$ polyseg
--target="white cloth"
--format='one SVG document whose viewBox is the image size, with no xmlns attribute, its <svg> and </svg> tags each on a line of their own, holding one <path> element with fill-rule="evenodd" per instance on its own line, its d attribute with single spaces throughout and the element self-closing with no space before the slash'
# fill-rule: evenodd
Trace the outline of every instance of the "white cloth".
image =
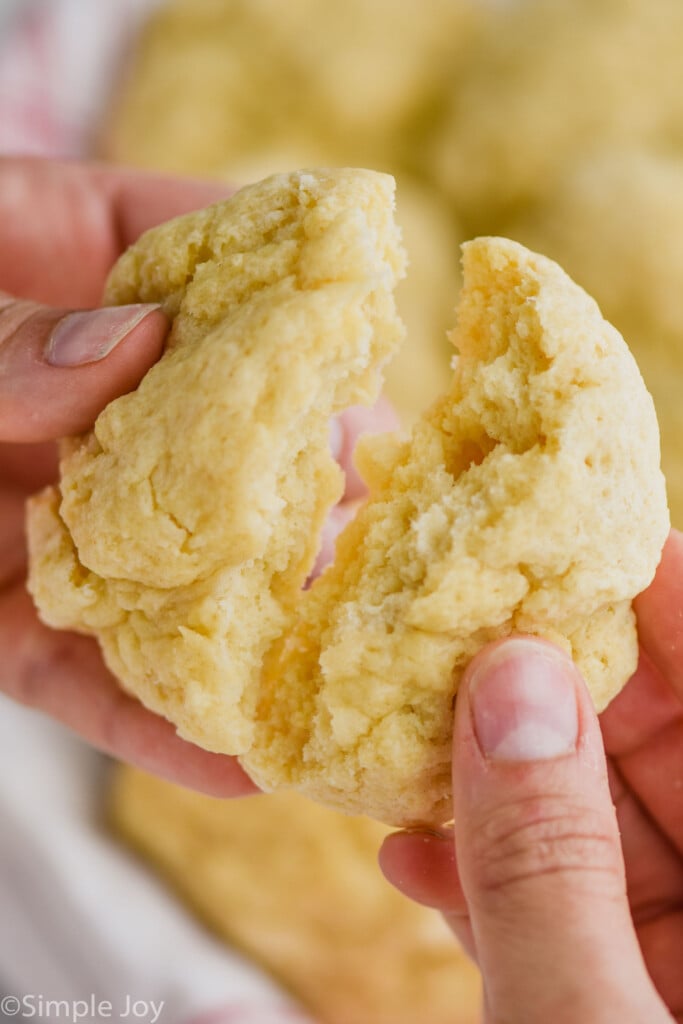
<svg viewBox="0 0 683 1024">
<path fill-rule="evenodd" d="M 162 0 L 23 0 L 10 0 L 10 6 L 0 13 L 0 27 L 4 32 L 0 45 L 0 152 L 45 155 L 85 156 L 91 151 L 123 61 L 142 20 Z"/>
</svg>

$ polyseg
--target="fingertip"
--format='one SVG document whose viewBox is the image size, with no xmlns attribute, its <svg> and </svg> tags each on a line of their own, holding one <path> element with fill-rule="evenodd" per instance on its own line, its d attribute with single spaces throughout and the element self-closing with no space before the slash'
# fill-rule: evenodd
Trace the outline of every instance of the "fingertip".
<svg viewBox="0 0 683 1024">
<path fill-rule="evenodd" d="M 115 756 L 171 783 L 217 799 L 236 798 L 258 794 L 260 790 L 251 780 L 236 758 L 207 751 L 180 737 L 171 723 L 145 708 L 132 697 L 118 705 L 117 727 L 112 742 L 111 731 L 103 733 L 105 740 L 95 735 L 92 739 L 96 744 L 105 747 Z"/>
<path fill-rule="evenodd" d="M 131 304 L 68 312 L 59 318 L 52 327 L 43 350 L 43 361 L 50 366 L 60 368 L 73 368 L 103 361 L 136 335 L 135 329 L 154 315 L 162 311 L 158 303 L 135 303 Z M 162 325 L 157 320 L 158 328 Z"/>
<path fill-rule="evenodd" d="M 212 753 L 197 747 L 193 744 L 178 738 L 179 747 L 169 745 L 169 751 L 155 764 L 149 765 L 150 770 L 176 784 L 217 799 L 233 799 L 258 795 L 262 792 L 234 757 Z M 175 753 L 177 748 L 177 757 L 170 757 L 171 752 Z"/>
<path fill-rule="evenodd" d="M 81 433 L 90 428 L 103 408 L 116 398 L 133 390 L 162 353 L 168 330 L 168 319 L 158 306 L 133 306 L 69 313 L 38 306 L 3 343 L 0 372 L 0 439 L 7 442 L 41 442 Z"/>
<path fill-rule="evenodd" d="M 474 739 L 482 757 L 491 762 L 525 762 L 546 761 L 569 755 L 577 749 L 580 721 L 580 676 L 570 656 L 560 647 L 534 636 L 518 635 L 498 641 L 483 648 L 466 668 L 459 691 L 454 732 L 455 754 Z"/>
<path fill-rule="evenodd" d="M 159 359 L 163 353 L 170 325 L 169 320 L 161 308 L 155 305 L 140 305 L 140 315 L 112 346 L 98 359 L 83 365 L 82 370 L 91 369 L 98 375 L 98 382 L 105 405 L 116 397 L 135 389 L 148 371 Z"/>
<path fill-rule="evenodd" d="M 465 903 L 458 875 L 453 836 L 450 830 L 439 832 L 416 829 L 394 833 L 386 837 L 380 849 L 378 857 L 381 870 L 388 882 L 409 898 L 422 905 L 452 913 L 465 913 Z"/>
</svg>

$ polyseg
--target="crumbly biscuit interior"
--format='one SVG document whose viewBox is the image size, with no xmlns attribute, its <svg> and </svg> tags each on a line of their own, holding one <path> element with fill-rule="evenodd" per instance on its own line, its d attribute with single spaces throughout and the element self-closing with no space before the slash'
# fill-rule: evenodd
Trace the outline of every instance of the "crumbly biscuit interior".
<svg viewBox="0 0 683 1024">
<path fill-rule="evenodd" d="M 630 600 L 650 579 L 668 524 L 652 403 L 623 340 L 601 317 L 596 305 L 555 265 L 504 239 L 481 239 L 465 246 L 465 280 L 455 341 L 459 353 L 451 389 L 416 425 L 409 440 L 368 438 L 357 460 L 370 489 L 370 499 L 338 541 L 335 561 L 299 604 L 299 621 L 268 655 L 255 745 L 243 760 L 250 772 L 265 786 L 286 782 L 349 811 L 349 794 L 371 815 L 405 824 L 449 815 L 451 706 L 464 665 L 484 643 L 514 631 L 538 634 L 558 643 L 574 656 L 587 679 L 596 704 L 602 708 L 635 668 L 636 636 Z M 626 514 L 644 523 L 647 550 L 625 552 L 617 538 Z M 632 421 L 625 430 L 618 401 L 629 401 Z M 633 433 L 641 446 L 634 455 Z"/>
</svg>

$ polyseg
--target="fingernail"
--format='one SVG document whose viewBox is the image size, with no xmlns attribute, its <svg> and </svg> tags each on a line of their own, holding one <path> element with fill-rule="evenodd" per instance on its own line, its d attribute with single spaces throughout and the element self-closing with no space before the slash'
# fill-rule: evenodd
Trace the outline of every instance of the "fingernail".
<svg viewBox="0 0 683 1024">
<path fill-rule="evenodd" d="M 329 420 L 329 444 L 330 450 L 334 458 L 338 460 L 341 454 L 343 443 L 343 429 L 338 419 L 336 417 Z"/>
<path fill-rule="evenodd" d="M 475 661 L 469 681 L 469 691 L 475 731 L 482 752 L 493 760 L 530 761 L 558 758 L 575 750 L 578 734 L 578 720 L 575 670 L 569 657 L 552 645 L 530 639 L 512 638 L 482 655 Z"/>
<path fill-rule="evenodd" d="M 64 316 L 54 327 L 45 349 L 45 362 L 58 367 L 72 367 L 98 361 L 104 358 L 149 314 L 161 308 L 158 304 L 133 304 L 71 313 Z"/>
</svg>

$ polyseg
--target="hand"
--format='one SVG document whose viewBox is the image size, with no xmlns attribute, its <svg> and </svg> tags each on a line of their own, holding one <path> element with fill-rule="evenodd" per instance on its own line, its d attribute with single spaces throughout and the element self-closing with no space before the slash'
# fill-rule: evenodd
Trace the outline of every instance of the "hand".
<svg viewBox="0 0 683 1024">
<path fill-rule="evenodd" d="M 654 582 L 635 602 L 642 650 L 637 672 L 598 721 L 584 685 L 570 661 L 552 645 L 529 638 L 515 638 L 487 647 L 469 665 L 456 701 L 454 749 L 454 832 L 398 832 L 386 840 L 379 857 L 385 874 L 399 889 L 419 902 L 438 908 L 483 972 L 486 1024 L 628 1024 L 683 1022 L 683 535 L 672 531 Z"/>
<path fill-rule="evenodd" d="M 25 587 L 24 507 L 27 496 L 57 478 L 55 438 L 89 429 L 100 410 L 112 399 L 134 388 L 162 351 L 169 323 L 157 307 L 121 307 L 97 310 L 106 274 L 119 254 L 147 228 L 168 218 L 226 197 L 228 190 L 219 184 L 182 181 L 96 166 L 31 160 L 0 159 L 0 289 L 0 380 L 0 689 L 13 698 L 59 719 L 99 748 L 154 773 L 216 796 L 235 796 L 256 790 L 235 759 L 210 753 L 178 738 L 172 725 L 124 693 L 103 663 L 95 640 L 46 628 L 38 619 Z M 376 412 L 349 410 L 334 429 L 340 461 L 348 466 L 357 433 L 369 426 L 379 429 L 394 425 L 393 414 L 383 405 Z M 359 479 L 349 472 L 346 498 L 327 525 L 323 558 L 330 558 L 334 535 L 361 489 Z"/>
</svg>

